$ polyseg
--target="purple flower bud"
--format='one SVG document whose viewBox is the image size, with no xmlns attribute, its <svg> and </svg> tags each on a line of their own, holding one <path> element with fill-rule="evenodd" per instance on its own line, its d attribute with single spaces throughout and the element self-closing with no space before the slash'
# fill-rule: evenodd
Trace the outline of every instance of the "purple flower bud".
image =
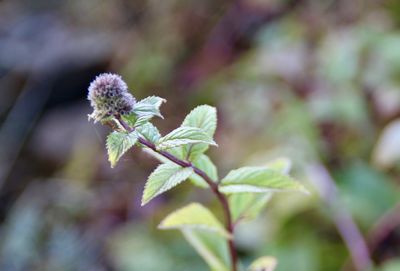
<svg viewBox="0 0 400 271">
<path fill-rule="evenodd" d="M 120 115 L 128 114 L 131 112 L 136 101 L 134 97 L 129 92 L 126 84 L 119 75 L 109 73 L 105 73 L 96 77 L 89 87 L 88 99 L 94 110 L 88 118 L 93 118 L 95 122 L 103 120 L 105 118 Z"/>
</svg>

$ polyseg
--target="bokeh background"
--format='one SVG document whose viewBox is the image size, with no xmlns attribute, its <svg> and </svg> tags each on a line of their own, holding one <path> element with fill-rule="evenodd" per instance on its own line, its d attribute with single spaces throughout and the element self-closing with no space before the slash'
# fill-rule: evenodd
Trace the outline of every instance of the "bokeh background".
<svg viewBox="0 0 400 271">
<path fill-rule="evenodd" d="M 231 169 L 244 165 L 258 165 L 283 155 L 293 160 L 293 175 L 312 191 L 310 196 L 287 193 L 275 196 L 261 217 L 239 226 L 236 233 L 237 245 L 244 266 L 258 256 L 269 255 L 279 258 L 278 271 L 316 271 L 357 270 L 351 258 L 360 262 L 364 271 L 372 263 L 374 270 L 400 271 L 400 2 L 396 0 L 201 0 L 116 0 L 112 1 L 2 0 L 0 7 L 0 271 L 103 271 L 206 270 L 206 266 L 177 232 L 157 231 L 157 224 L 167 213 L 191 201 L 200 201 L 211 205 L 218 214 L 218 205 L 210 194 L 185 183 L 141 209 L 140 199 L 146 177 L 158 162 L 137 149 L 125 156 L 114 170 L 108 165 L 104 144 L 107 128 L 87 122 L 87 114 L 91 111 L 86 98 L 89 82 L 100 72 L 120 72 L 138 99 L 151 95 L 163 96 L 169 101 L 161 108 L 166 119 L 153 121 L 164 134 L 176 127 L 194 106 L 206 103 L 218 107 L 219 124 L 216 137 L 219 147 L 211 150 L 210 155 L 219 167 L 220 178 Z"/>
</svg>

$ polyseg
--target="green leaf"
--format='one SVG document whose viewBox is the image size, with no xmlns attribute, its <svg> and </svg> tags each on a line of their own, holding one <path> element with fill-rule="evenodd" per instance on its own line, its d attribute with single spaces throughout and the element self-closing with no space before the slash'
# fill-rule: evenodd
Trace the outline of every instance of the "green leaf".
<svg viewBox="0 0 400 271">
<path fill-rule="evenodd" d="M 267 193 L 234 193 L 229 196 L 229 204 L 232 215 L 232 219 L 236 222 L 242 220 L 247 221 L 256 218 L 263 209 L 271 197 L 272 193 L 265 192 Z M 270 169 L 275 170 L 283 174 L 287 174 L 289 172 L 291 164 L 290 160 L 286 158 L 278 158 L 268 163 L 266 167 Z"/>
<path fill-rule="evenodd" d="M 284 174 L 288 174 L 291 168 L 291 163 L 290 159 L 283 157 L 270 161 L 271 162 L 267 163 L 266 167 L 276 171 L 282 172 L 280 173 Z"/>
<path fill-rule="evenodd" d="M 136 132 L 132 132 L 130 133 L 114 131 L 107 137 L 107 141 L 106 144 L 108 153 L 108 157 L 111 164 L 111 167 L 114 167 L 118 161 L 126 151 L 130 149 L 137 141 L 138 137 Z"/>
<path fill-rule="evenodd" d="M 198 253 L 207 263 L 213 271 L 229 271 L 229 262 L 228 249 L 226 239 L 220 236 L 213 233 L 203 231 L 194 229 L 181 229 L 182 232 L 185 238 L 195 249 Z"/>
<path fill-rule="evenodd" d="M 135 113 L 131 113 L 129 114 L 123 115 L 121 116 L 122 120 L 126 122 L 130 127 L 135 127 L 138 117 Z"/>
<path fill-rule="evenodd" d="M 256 218 L 265 206 L 271 197 L 271 193 L 234 193 L 229 196 L 229 205 L 232 215 L 233 222 L 237 222 L 241 220 L 247 221 Z"/>
<path fill-rule="evenodd" d="M 138 118 L 134 126 L 138 126 L 144 123 L 152 118 L 152 117 L 157 116 L 163 118 L 160 112 L 160 107 L 163 102 L 166 102 L 166 100 L 162 98 L 155 96 L 150 96 L 138 102 L 134 105 L 133 112 Z"/>
<path fill-rule="evenodd" d="M 154 125 L 149 122 L 148 122 L 140 126 L 139 125 L 136 129 L 137 132 L 146 139 L 154 144 L 157 144 L 161 136 L 158 130 Z"/>
<path fill-rule="evenodd" d="M 249 268 L 248 271 L 274 271 L 277 264 L 277 260 L 273 257 L 265 256 L 266 257 L 262 257 L 253 262 Z"/>
<path fill-rule="evenodd" d="M 142 199 L 142 206 L 149 202 L 153 198 L 174 187 L 188 178 L 193 172 L 192 168 L 183 168 L 177 165 L 169 163 L 159 165 L 153 173 L 149 177 L 146 183 Z"/>
<path fill-rule="evenodd" d="M 203 154 L 200 155 L 200 156 L 196 158 L 196 159 L 192 164 L 203 171 L 215 182 L 218 180 L 217 168 L 216 167 L 207 155 Z M 196 185 L 203 188 L 207 188 L 208 186 L 204 179 L 195 173 L 191 175 L 189 179 Z"/>
<path fill-rule="evenodd" d="M 306 189 L 298 182 L 295 181 L 287 175 L 275 170 L 273 170 L 268 167 L 243 167 L 229 172 L 227 176 L 221 181 L 221 191 L 225 193 L 241 193 L 245 192 L 262 193 L 274 191 L 291 190 L 296 190 L 301 191 L 307 193 Z"/>
<path fill-rule="evenodd" d="M 179 146 L 190 144 L 199 143 L 204 143 L 212 145 L 216 145 L 212 138 L 200 129 L 192 127 L 179 127 L 160 139 L 157 147 L 162 150 L 173 148 Z"/>
<path fill-rule="evenodd" d="M 216 110 L 215 108 L 208 105 L 202 105 L 195 108 L 187 115 L 182 124 L 183 127 L 193 127 L 200 128 L 210 136 L 212 137 L 214 134 L 216 129 L 217 123 L 217 117 Z"/>
<path fill-rule="evenodd" d="M 225 229 L 222 225 L 208 209 L 198 203 L 192 203 L 174 212 L 169 215 L 163 220 L 159 226 L 160 229 L 196 229 L 213 232 L 217 233 L 227 238 L 231 238 L 231 236 Z"/>
<path fill-rule="evenodd" d="M 202 129 L 210 138 L 213 138 L 217 125 L 217 115 L 216 108 L 208 105 L 202 105 L 193 109 L 186 117 L 181 126 L 184 127 L 193 127 Z M 184 156 L 189 158 L 190 161 L 194 160 L 199 155 L 205 152 L 208 148 L 208 144 L 198 144 L 194 145 L 190 145 L 182 147 L 184 152 Z"/>
</svg>

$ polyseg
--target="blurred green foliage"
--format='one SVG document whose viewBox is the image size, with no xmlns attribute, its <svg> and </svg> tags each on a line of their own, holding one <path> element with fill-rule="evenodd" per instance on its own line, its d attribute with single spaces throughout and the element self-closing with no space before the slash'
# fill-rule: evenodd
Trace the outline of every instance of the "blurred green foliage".
<svg viewBox="0 0 400 271">
<path fill-rule="evenodd" d="M 71 31 L 100 32 L 103 41 L 110 43 L 107 69 L 120 72 L 138 98 L 154 94 L 167 98 L 168 102 L 163 108 L 167 121 L 155 120 L 163 133 L 172 130 L 195 105 L 208 103 L 218 107 L 219 127 L 215 136 L 219 149 L 210 151 L 212 159 L 220 168 L 220 176 L 225 176 L 229 169 L 245 165 L 264 165 L 272 159 L 285 156 L 293 161 L 294 175 L 313 192 L 309 197 L 285 193 L 272 198 L 262 216 L 237 228 L 237 244 L 244 267 L 254 259 L 265 255 L 274 256 L 278 259 L 277 271 L 320 271 L 355 270 L 349 263 L 349 253 L 334 224 L 332 210 L 318 194 L 305 169 L 314 163 L 326 166 L 336 183 L 341 207 L 350 211 L 369 244 L 376 271 L 400 271 L 400 225 L 390 225 L 383 235 L 374 233 L 384 215 L 394 211 L 400 200 L 400 134 L 397 129 L 389 141 L 390 157 L 378 156 L 384 130 L 400 118 L 400 5 L 397 0 L 329 1 L 308 0 L 292 7 L 281 16 L 258 24 L 251 21 L 287 2 L 246 0 L 238 13 L 233 13 L 237 23 L 231 36 L 230 16 L 233 5 L 226 1 L 121 1 L 68 1 L 59 5 L 51 1 L 36 1 L 26 5 L 27 1 L 4 1 L 0 6 L 2 29 L 18 29 L 12 18 L 28 20 L 40 12 L 55 15 L 65 28 Z M 60 271 L 93 270 L 139 271 L 156 270 L 204 270 L 204 264 L 178 232 L 158 232 L 155 227 L 166 214 L 190 201 L 209 202 L 220 215 L 219 207 L 207 193 L 184 184 L 140 210 L 140 200 L 145 178 L 157 162 L 145 154 L 124 157 L 121 164 L 111 171 L 103 146 L 105 131 L 86 123 L 87 103 L 82 99 L 75 102 L 79 109 L 64 105 L 44 112 L 24 146 L 2 191 L 2 222 L 0 230 L 0 270 L 11 271 L 36 270 Z M 8 59 L 1 54 L 0 65 L 7 68 Z M 19 73 L 13 74 L 17 79 L 26 71 L 15 66 Z M 17 102 L 15 93 L 3 101 Z M 38 36 L 42 44 L 53 46 L 42 36 Z M 81 97 L 86 96 L 86 89 L 80 89 Z M 30 81 L 20 80 L 18 86 Z M 82 61 L 79 54 L 76 63 Z"/>
</svg>

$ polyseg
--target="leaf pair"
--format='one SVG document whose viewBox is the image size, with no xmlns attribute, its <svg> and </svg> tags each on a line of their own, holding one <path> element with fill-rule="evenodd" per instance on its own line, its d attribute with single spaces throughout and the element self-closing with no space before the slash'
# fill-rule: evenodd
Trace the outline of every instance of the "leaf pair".
<svg viewBox="0 0 400 271">
<path fill-rule="evenodd" d="M 213 181 L 217 181 L 218 177 L 216 168 L 209 157 L 202 153 L 206 151 L 209 145 L 216 145 L 213 139 L 213 135 L 215 131 L 217 118 L 215 108 L 205 105 L 196 108 L 190 112 L 183 122 L 181 126 L 163 137 L 161 137 L 155 127 L 148 124 L 138 127 L 138 133 L 156 145 L 157 149 L 162 150 L 167 150 L 175 156 L 181 159 L 192 161 L 192 164 L 205 172 Z M 148 149 L 145 150 L 164 163 L 158 167 L 149 177 L 146 184 L 142 200 L 142 205 L 146 204 L 153 198 L 170 189 L 189 178 L 196 184 L 203 187 L 207 186 L 204 180 L 199 176 L 194 173 L 192 169 L 185 169 L 175 165 L 158 153 Z"/>
<path fill-rule="evenodd" d="M 215 144 L 209 144 L 209 142 L 198 142 L 194 144 L 194 143 L 187 144 L 169 150 L 178 158 L 191 161 L 193 165 L 205 172 L 213 181 L 217 181 L 218 177 L 217 168 L 208 156 L 203 153 L 209 149 L 209 145 L 217 145 Z M 208 136 L 208 139 L 213 140 L 217 125 L 217 113 L 216 108 L 206 105 L 202 105 L 195 108 L 187 115 L 182 123 L 180 128 L 193 129 L 199 129 Z M 204 188 L 209 187 L 203 179 L 203 178 L 195 174 L 192 174 L 189 179 L 197 186 Z"/>
<path fill-rule="evenodd" d="M 132 147 L 136 144 L 140 135 L 152 142 L 157 142 L 161 137 L 156 127 L 148 122 L 152 117 L 157 116 L 162 117 L 159 109 L 161 105 L 165 100 L 159 97 L 153 96 L 144 99 L 135 104 L 132 112 L 128 115 L 123 115 L 122 119 L 127 122 L 130 127 L 135 128 L 135 131 L 131 132 L 125 131 L 126 132 L 114 131 L 107 138 L 107 142 L 106 144 L 108 153 L 108 157 L 112 167 L 114 167 L 122 156 Z"/>
<path fill-rule="evenodd" d="M 157 147 L 162 150 L 173 149 L 172 152 L 182 159 L 193 161 L 195 157 L 203 153 L 207 150 L 209 145 L 216 145 L 213 138 L 216 128 L 217 117 L 215 108 L 207 105 L 203 105 L 195 108 L 186 116 L 180 127 L 174 130 L 167 135 L 161 138 Z"/>
</svg>

